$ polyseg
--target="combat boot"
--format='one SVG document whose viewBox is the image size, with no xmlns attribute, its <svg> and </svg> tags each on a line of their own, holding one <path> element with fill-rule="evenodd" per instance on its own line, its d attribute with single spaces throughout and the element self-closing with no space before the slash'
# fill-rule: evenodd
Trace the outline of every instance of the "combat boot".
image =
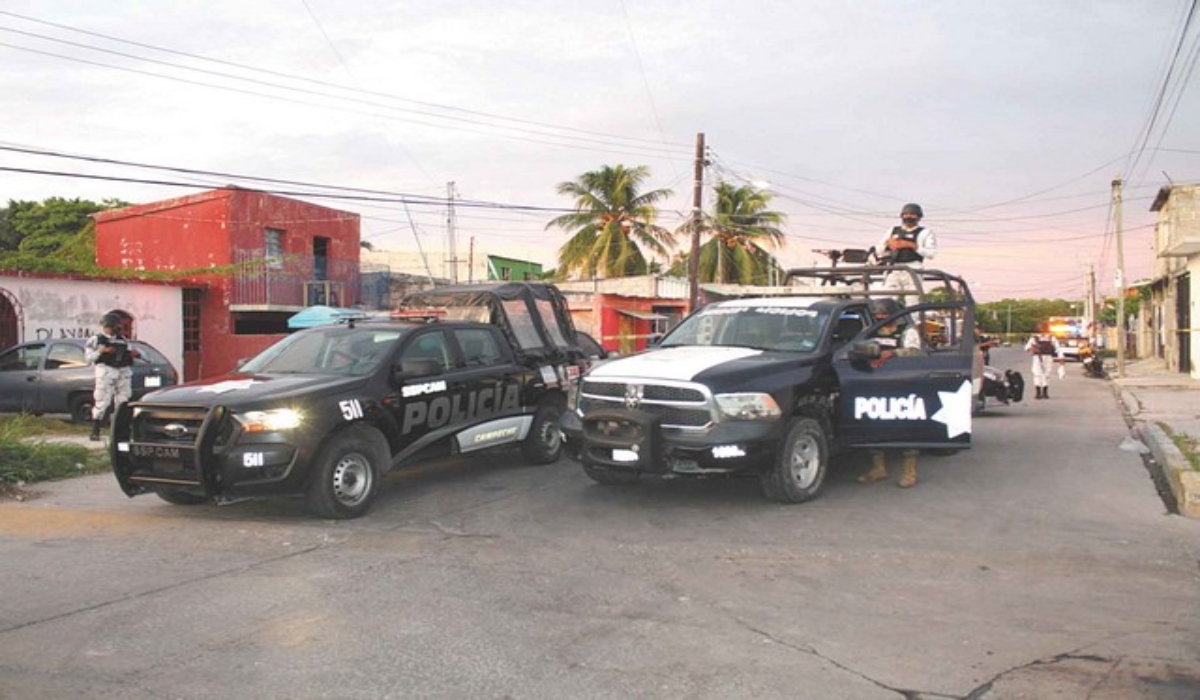
<svg viewBox="0 0 1200 700">
<path fill-rule="evenodd" d="M 1042 397 L 1043 399 L 1047 399 L 1049 398 L 1048 393 L 1048 385 L 1044 387 L 1043 388 L 1042 393 Z"/>
<path fill-rule="evenodd" d="M 902 467 L 902 474 L 897 485 L 902 488 L 909 488 L 917 484 L 917 455 L 905 455 Z"/>
<path fill-rule="evenodd" d="M 102 439 L 101 436 L 102 419 L 94 419 L 93 422 L 92 431 L 90 437 L 90 441 L 99 441 Z"/>
<path fill-rule="evenodd" d="M 886 466 L 886 458 L 884 453 L 880 452 L 872 452 L 872 469 L 857 478 L 860 483 L 868 484 L 887 479 L 888 473 Z"/>
</svg>

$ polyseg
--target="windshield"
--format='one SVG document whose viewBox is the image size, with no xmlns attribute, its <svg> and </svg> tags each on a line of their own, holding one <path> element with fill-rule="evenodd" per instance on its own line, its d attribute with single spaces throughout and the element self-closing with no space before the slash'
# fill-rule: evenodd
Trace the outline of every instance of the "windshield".
<svg viewBox="0 0 1200 700">
<path fill-rule="evenodd" d="M 241 367 L 239 371 L 251 373 L 274 373 L 327 374 L 360 376 L 372 373 L 389 357 L 393 348 L 408 329 L 353 328 L 346 326 L 332 326 L 312 329 L 296 333 L 268 348 Z"/>
<path fill-rule="evenodd" d="M 806 352 L 815 350 L 819 344 L 823 330 L 828 320 L 828 313 L 805 308 L 794 308 L 775 306 L 711 306 L 688 318 L 663 339 L 658 347 L 668 347 L 688 345 L 748 347 L 767 350 Z"/>
</svg>

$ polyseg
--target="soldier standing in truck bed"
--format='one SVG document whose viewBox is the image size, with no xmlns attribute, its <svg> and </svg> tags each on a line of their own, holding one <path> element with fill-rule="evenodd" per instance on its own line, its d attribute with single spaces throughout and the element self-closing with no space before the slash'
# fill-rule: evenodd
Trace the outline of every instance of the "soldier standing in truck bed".
<svg viewBox="0 0 1200 700">
<path fill-rule="evenodd" d="M 903 206 L 901 212 L 901 225 L 893 227 L 873 249 L 879 265 L 920 268 L 926 260 L 932 259 L 935 255 L 937 245 L 935 236 L 930 228 L 919 225 L 924 215 L 920 204 L 908 203 Z M 905 269 L 898 269 L 887 274 L 884 280 L 884 289 L 895 290 L 916 291 L 910 273 Z"/>
</svg>

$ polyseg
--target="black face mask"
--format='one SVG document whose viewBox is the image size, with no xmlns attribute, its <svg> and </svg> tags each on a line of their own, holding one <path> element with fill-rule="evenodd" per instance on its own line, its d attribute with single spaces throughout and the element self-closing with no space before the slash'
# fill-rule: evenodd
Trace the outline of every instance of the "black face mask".
<svg viewBox="0 0 1200 700">
<path fill-rule="evenodd" d="M 903 216 L 902 219 L 902 223 L 909 226 L 914 226 L 919 222 L 919 218 L 914 216 Z"/>
</svg>

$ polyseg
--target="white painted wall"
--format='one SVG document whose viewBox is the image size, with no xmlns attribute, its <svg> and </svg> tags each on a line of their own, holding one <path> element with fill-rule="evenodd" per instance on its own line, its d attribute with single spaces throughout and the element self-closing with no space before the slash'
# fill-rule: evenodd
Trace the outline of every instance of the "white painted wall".
<svg viewBox="0 0 1200 700">
<path fill-rule="evenodd" d="M 118 309 L 128 312 L 134 317 L 134 331 L 137 339 L 150 343 L 165 355 L 182 375 L 183 367 L 182 287 L 119 281 L 80 280 L 48 277 L 23 277 L 0 273 L 0 289 L 17 304 L 19 342 L 62 337 L 87 337 L 99 329 L 99 319 L 109 310 Z"/>
</svg>

